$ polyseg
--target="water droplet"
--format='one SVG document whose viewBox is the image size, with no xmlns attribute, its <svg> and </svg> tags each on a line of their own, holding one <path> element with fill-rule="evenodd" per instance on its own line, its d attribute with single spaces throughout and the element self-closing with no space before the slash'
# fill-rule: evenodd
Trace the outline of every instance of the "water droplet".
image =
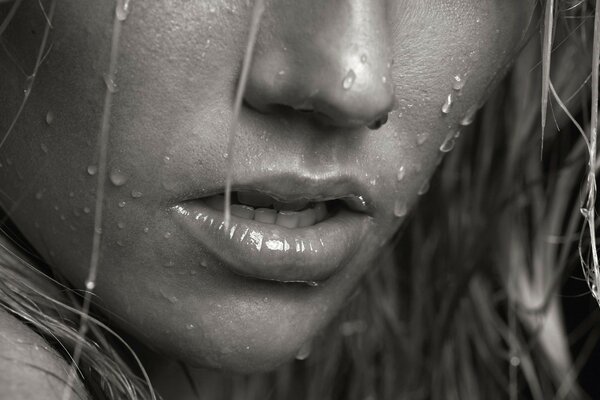
<svg viewBox="0 0 600 400">
<path fill-rule="evenodd" d="M 301 346 L 295 358 L 301 361 L 306 359 L 309 357 L 312 350 L 312 343 L 309 341 Z"/>
<path fill-rule="evenodd" d="M 61 214 L 59 218 L 60 218 L 60 220 L 64 221 L 66 220 L 66 216 L 63 214 Z"/>
<path fill-rule="evenodd" d="M 118 207 L 120 208 L 124 208 L 126 206 L 126 202 L 125 201 L 121 201 L 118 203 Z"/>
<path fill-rule="evenodd" d="M 173 304 L 178 302 L 178 298 L 175 296 L 170 296 L 169 298 L 169 302 L 173 303 Z"/>
<path fill-rule="evenodd" d="M 98 167 L 95 165 L 89 165 L 87 168 L 87 173 L 91 176 L 92 176 L 96 175 L 98 171 Z"/>
<path fill-rule="evenodd" d="M 423 195 L 427 193 L 429 191 L 430 187 L 430 181 L 428 180 L 426 180 L 422 185 L 419 190 L 418 193 L 418 195 Z"/>
<path fill-rule="evenodd" d="M 89 214 L 91 211 L 89 207 L 85 207 L 84 206 L 83 211 L 85 214 Z"/>
<path fill-rule="evenodd" d="M 119 240 L 116 242 L 119 247 L 124 247 L 124 243 L 120 240 Z"/>
<path fill-rule="evenodd" d="M 70 198 L 74 198 L 75 194 L 72 190 L 71 193 L 70 191 L 68 195 Z"/>
<path fill-rule="evenodd" d="M 166 164 L 167 163 L 171 161 L 171 156 L 167 155 L 166 154 L 163 158 L 163 160 Z"/>
<path fill-rule="evenodd" d="M 456 91 L 460 91 L 464 88 L 466 81 L 461 76 L 457 75 L 454 78 L 452 89 Z"/>
<path fill-rule="evenodd" d="M 94 231 L 96 231 L 94 232 L 100 235 L 102 234 L 102 228 L 98 227 L 97 229 L 96 227 Z"/>
<path fill-rule="evenodd" d="M 441 110 L 443 114 L 448 114 L 453 104 L 453 98 L 452 94 L 449 94 L 446 99 L 445 103 L 443 105 Z"/>
<path fill-rule="evenodd" d="M 203 267 L 207 267 L 208 265 L 207 261 L 205 260 L 201 260 L 200 265 Z"/>
<path fill-rule="evenodd" d="M 136 198 L 136 199 L 141 197 L 144 195 L 139 191 L 133 190 L 131 193 L 132 198 Z"/>
<path fill-rule="evenodd" d="M 110 173 L 110 177 L 109 175 L 110 180 L 113 185 L 118 187 L 124 185 L 127 181 L 128 179 L 126 175 L 119 170 L 117 169 L 113 169 Z"/>
<path fill-rule="evenodd" d="M 89 280 L 85 282 L 85 285 L 86 289 L 90 291 L 95 289 L 95 282 L 90 280 Z"/>
<path fill-rule="evenodd" d="M 130 1 L 131 0 L 118 0 L 115 12 L 116 16 L 119 21 L 124 21 L 127 17 L 130 11 L 129 5 Z"/>
<path fill-rule="evenodd" d="M 477 106 L 471 106 L 473 107 L 469 108 L 467 112 L 463 118 L 460 122 L 460 125 L 465 126 L 471 125 L 474 121 L 478 108 Z"/>
<path fill-rule="evenodd" d="M 195 325 L 193 324 L 187 324 L 186 327 L 186 329 L 191 330 L 195 328 Z"/>
<path fill-rule="evenodd" d="M 441 152 L 445 153 L 449 152 L 454 148 L 455 144 L 455 133 L 451 131 L 450 131 L 441 145 L 439 149 Z"/>
<path fill-rule="evenodd" d="M 521 359 L 517 356 L 513 356 L 510 358 L 510 362 L 511 366 L 516 367 L 518 367 L 521 363 Z"/>
<path fill-rule="evenodd" d="M 350 69 L 344 78 L 342 82 L 342 86 L 344 90 L 349 90 L 353 85 L 355 81 L 356 77 L 356 76 L 355 72 L 351 69 Z"/>
<path fill-rule="evenodd" d="M 305 283 L 309 286 L 313 287 L 317 287 L 319 286 L 318 282 L 314 281 L 306 281 Z"/>
<path fill-rule="evenodd" d="M 149 232 L 149 228 L 148 227 L 144 227 L 143 230 L 144 233 L 148 233 Z"/>
<path fill-rule="evenodd" d="M 52 111 L 48 111 L 45 117 L 45 121 L 47 125 L 51 125 L 53 123 L 54 119 L 54 113 Z"/>
<path fill-rule="evenodd" d="M 35 76 L 34 74 L 33 74 L 26 77 L 24 85 L 24 90 L 23 90 L 25 97 L 28 97 L 31 92 Z"/>
<path fill-rule="evenodd" d="M 117 91 L 117 86 L 114 80 L 114 76 L 108 75 L 109 74 L 104 74 L 103 77 L 105 84 L 109 92 L 114 93 Z"/>
<path fill-rule="evenodd" d="M 456 139 L 458 139 L 461 135 L 461 131 L 460 129 L 456 131 L 454 137 Z"/>
<path fill-rule="evenodd" d="M 280 70 L 279 72 L 278 70 L 278 75 L 280 76 L 284 76 L 285 74 L 285 70 Z"/>
<path fill-rule="evenodd" d="M 394 208 L 394 214 L 396 217 L 401 218 L 407 215 L 408 211 L 408 207 L 406 202 L 402 199 L 398 199 L 395 203 Z"/>
<path fill-rule="evenodd" d="M 167 239 L 171 237 L 172 236 L 171 232 L 167 232 L 164 234 L 164 238 Z"/>
<path fill-rule="evenodd" d="M 172 261 L 169 261 L 165 263 L 164 264 L 163 266 L 167 268 L 170 268 L 174 266 L 176 264 Z"/>
<path fill-rule="evenodd" d="M 424 132 L 417 134 L 417 145 L 421 146 L 422 145 L 425 143 L 428 137 L 428 134 Z"/>
<path fill-rule="evenodd" d="M 406 168 L 403 166 L 401 166 L 398 171 L 397 174 L 397 179 L 399 182 L 403 180 L 405 178 L 406 172 Z"/>
<path fill-rule="evenodd" d="M 118 222 L 117 225 L 119 229 L 124 229 L 125 227 L 125 223 L 121 222 Z"/>
<path fill-rule="evenodd" d="M 360 59 L 361 63 L 365 64 L 367 61 L 367 56 L 366 54 L 362 54 Z"/>
<path fill-rule="evenodd" d="M 382 76 L 381 79 L 382 83 L 385 83 L 383 84 L 387 83 L 387 78 L 386 76 Z"/>
<path fill-rule="evenodd" d="M 35 194 L 35 198 L 38 200 L 42 199 L 43 197 L 43 191 L 39 191 Z"/>
</svg>

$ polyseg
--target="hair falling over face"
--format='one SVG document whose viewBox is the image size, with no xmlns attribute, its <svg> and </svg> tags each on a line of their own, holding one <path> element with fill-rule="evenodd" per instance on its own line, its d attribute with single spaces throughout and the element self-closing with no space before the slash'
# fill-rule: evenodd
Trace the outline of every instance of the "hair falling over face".
<svg viewBox="0 0 600 400">
<path fill-rule="evenodd" d="M 423 198 L 407 220 L 407 225 L 382 249 L 377 261 L 380 267 L 369 272 L 361 282 L 359 292 L 348 301 L 342 313 L 312 345 L 310 357 L 265 374 L 225 376 L 222 388 L 198 388 L 190 374 L 190 384 L 199 398 L 262 399 L 421 399 L 586 398 L 577 377 L 586 364 L 598 336 L 598 326 L 568 330 L 561 306 L 565 283 L 580 269 L 594 299 L 600 301 L 600 265 L 596 243 L 596 190 L 600 41 L 600 0 L 546 0 L 540 7 L 540 29 L 477 116 L 471 109 L 461 124 L 461 143 L 455 143 L 458 133 L 447 136 L 439 150 L 448 154 L 423 192 Z M 71 365 L 62 399 L 72 398 L 74 382 L 82 379 L 94 398 L 125 399 L 158 398 L 138 356 L 116 332 L 91 314 L 103 235 L 104 193 L 108 178 L 112 104 L 118 81 L 121 30 L 138 3 L 127 0 L 116 0 L 109 58 L 103 77 L 106 84 L 97 147 L 93 242 L 83 295 L 44 275 L 24 257 L 7 232 L 3 233 L 0 269 L 0 304 L 57 347 Z M 248 37 L 228 130 L 224 213 L 226 230 L 230 223 L 237 131 L 248 75 L 263 14 L 271 1 L 253 0 Z M 52 48 L 48 41 L 58 1 L 39 2 L 47 23 L 32 72 L 28 72 L 21 105 L 1 139 L 0 149 L 12 132 L 34 90 L 38 71 Z M 68 302 L 58 302 L 36 281 L 42 279 L 68 293 Z M 24 0 L 14 0 L 0 25 L 0 38 Z M 409 215 L 407 202 L 397 200 L 393 212 L 399 219 Z M 116 348 L 126 348 L 137 369 L 133 371 Z M 441 107 L 445 115 L 453 105 L 452 93 Z M 19 201 L 4 207 L 8 219 Z M 568 340 L 584 342 L 575 353 Z M 405 179 L 405 166 L 396 172 L 398 181 Z M 590 320 L 599 326 L 597 313 L 593 311 Z M 16 264 L 29 273 L 19 273 Z"/>
</svg>

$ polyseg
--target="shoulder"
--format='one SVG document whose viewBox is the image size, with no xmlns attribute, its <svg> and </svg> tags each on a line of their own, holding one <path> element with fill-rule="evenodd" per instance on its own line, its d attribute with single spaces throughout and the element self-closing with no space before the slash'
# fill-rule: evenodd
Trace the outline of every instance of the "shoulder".
<svg viewBox="0 0 600 400">
<path fill-rule="evenodd" d="M 0 400 L 33 400 L 40 399 L 54 400 L 62 399 L 65 386 L 68 380 L 68 374 L 72 369 L 64 359 L 41 337 L 16 318 L 0 308 Z M 79 399 L 90 400 L 78 376 L 72 384 L 71 395 L 72 400 Z"/>
</svg>

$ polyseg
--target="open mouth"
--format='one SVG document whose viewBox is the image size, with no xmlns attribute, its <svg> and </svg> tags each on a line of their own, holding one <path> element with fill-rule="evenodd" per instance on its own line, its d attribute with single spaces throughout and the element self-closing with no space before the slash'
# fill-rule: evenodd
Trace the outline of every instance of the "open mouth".
<svg viewBox="0 0 600 400">
<path fill-rule="evenodd" d="M 325 201 L 311 201 L 302 199 L 293 201 L 278 201 L 274 197 L 255 191 L 237 191 L 232 193 L 230 210 L 232 215 L 243 219 L 252 220 L 262 223 L 278 225 L 289 229 L 310 227 L 332 217 L 341 209 L 348 206 L 343 200 L 337 199 Z M 217 211 L 224 211 L 225 195 L 219 194 L 203 199 L 207 206 Z"/>
</svg>

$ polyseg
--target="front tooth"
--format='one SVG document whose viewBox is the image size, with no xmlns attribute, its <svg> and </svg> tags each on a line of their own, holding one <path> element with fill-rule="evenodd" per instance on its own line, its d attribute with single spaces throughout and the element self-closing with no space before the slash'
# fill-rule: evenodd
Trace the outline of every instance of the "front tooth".
<svg viewBox="0 0 600 400">
<path fill-rule="evenodd" d="M 319 202 L 315 204 L 314 208 L 316 216 L 316 222 L 320 222 L 326 218 L 327 214 L 327 210 L 326 206 L 324 202 Z"/>
<path fill-rule="evenodd" d="M 237 194 L 238 202 L 246 204 L 255 207 L 270 207 L 273 203 L 273 199 L 269 196 L 257 192 L 243 191 L 239 191 Z"/>
<path fill-rule="evenodd" d="M 224 196 L 222 195 L 214 195 L 216 196 L 212 196 L 205 199 L 205 203 L 210 207 L 218 211 L 223 211 L 224 209 Z"/>
<path fill-rule="evenodd" d="M 255 213 L 255 212 L 254 208 L 248 206 L 237 204 L 233 204 L 230 206 L 231 214 L 241 218 L 250 219 L 250 220 L 254 219 Z"/>
<path fill-rule="evenodd" d="M 316 214 L 314 209 L 313 208 L 309 208 L 299 213 L 299 218 L 298 227 L 303 228 L 301 227 L 306 227 L 314 225 L 316 222 Z"/>
<path fill-rule="evenodd" d="M 255 211 L 254 216 L 254 220 L 259 222 L 273 224 L 275 223 L 277 216 L 277 211 L 273 209 L 267 208 L 256 208 Z"/>
<path fill-rule="evenodd" d="M 299 213 L 295 211 L 281 211 L 277 213 L 276 224 L 288 228 L 292 229 L 298 227 L 299 219 Z"/>
</svg>

